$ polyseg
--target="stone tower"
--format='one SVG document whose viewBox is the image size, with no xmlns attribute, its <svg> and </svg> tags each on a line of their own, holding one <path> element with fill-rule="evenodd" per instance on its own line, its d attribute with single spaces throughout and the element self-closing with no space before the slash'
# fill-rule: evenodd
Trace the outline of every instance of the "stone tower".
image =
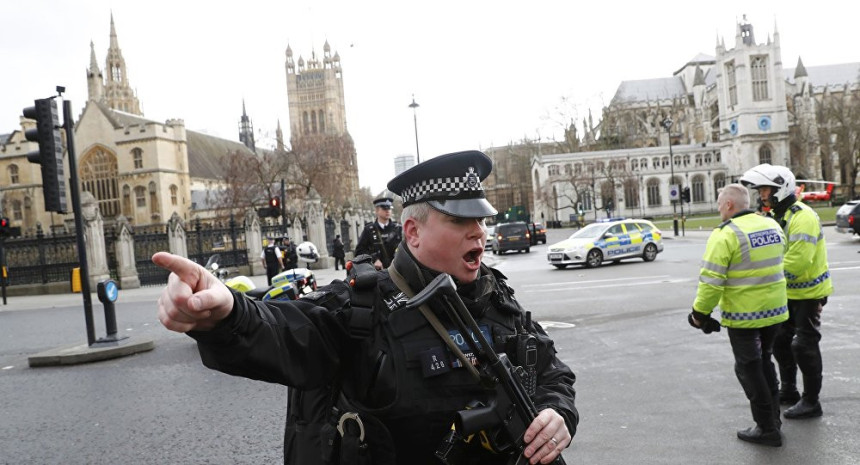
<svg viewBox="0 0 860 465">
<path fill-rule="evenodd" d="M 300 55 L 296 65 L 291 48 L 287 46 L 286 55 L 287 88 L 290 119 L 290 129 L 292 136 L 316 134 L 333 135 L 345 135 L 347 131 L 346 124 L 344 92 L 340 59 L 336 52 L 332 58 L 329 42 L 325 41 L 322 62 L 317 59 L 316 52 L 311 52 L 311 56 L 306 63 Z"/>
<path fill-rule="evenodd" d="M 286 73 L 292 147 L 316 147 L 318 152 L 321 148 L 326 160 L 317 161 L 316 166 L 325 166 L 335 183 L 330 190 L 323 186 L 318 186 L 320 194 L 325 198 L 349 198 L 357 194 L 359 190 L 357 160 L 353 141 L 347 130 L 343 78 L 340 57 L 336 51 L 333 56 L 328 40 L 323 46 L 323 54 L 321 62 L 313 50 L 307 63 L 301 55 L 296 62 L 290 45 L 286 48 Z"/>
<path fill-rule="evenodd" d="M 754 41 L 753 24 L 744 21 L 737 24 L 734 48 L 727 50 L 722 40 L 716 48 L 716 77 L 718 84 L 719 115 L 721 139 L 731 142 L 723 148 L 723 158 L 729 165 L 729 177 L 736 178 L 749 168 L 764 162 L 789 166 L 789 124 L 785 93 L 785 82 L 782 66 L 779 35 L 775 27 L 772 41 L 769 35 L 766 42 L 759 44 Z"/>
</svg>

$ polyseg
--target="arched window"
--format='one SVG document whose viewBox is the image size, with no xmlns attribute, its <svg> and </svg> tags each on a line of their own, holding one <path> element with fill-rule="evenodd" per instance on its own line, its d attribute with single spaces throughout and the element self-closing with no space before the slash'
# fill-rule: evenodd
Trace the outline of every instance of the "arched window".
<svg viewBox="0 0 860 465">
<path fill-rule="evenodd" d="M 764 144 L 759 150 L 759 164 L 763 164 L 767 163 L 768 164 L 772 163 L 772 152 L 770 144 Z"/>
<path fill-rule="evenodd" d="M 657 206 L 661 205 L 660 186 L 660 180 L 656 178 L 652 178 L 647 181 L 647 198 L 648 206 Z"/>
<path fill-rule="evenodd" d="M 570 163 L 564 165 L 564 173 L 566 176 L 570 176 L 572 173 L 572 167 Z"/>
<path fill-rule="evenodd" d="M 648 162 L 647 158 L 642 158 L 640 161 L 641 168 L 643 169 L 643 170 L 648 168 Z"/>
<path fill-rule="evenodd" d="M 137 208 L 146 208 L 146 188 L 143 186 L 136 186 L 134 190 L 136 205 Z"/>
<path fill-rule="evenodd" d="M 629 208 L 634 208 L 639 206 L 639 181 L 634 177 L 630 177 L 624 180 L 624 193 L 625 205 Z"/>
<path fill-rule="evenodd" d="M 318 113 L 319 132 L 321 133 L 325 133 L 325 118 L 323 110 L 319 110 Z"/>
<path fill-rule="evenodd" d="M 704 156 L 704 162 L 705 164 L 709 164 L 712 162 L 712 158 L 711 153 L 706 153 Z"/>
<path fill-rule="evenodd" d="M 311 125 L 312 127 L 311 132 L 314 133 L 318 133 L 317 118 L 316 112 L 312 111 L 311 114 Z"/>
<path fill-rule="evenodd" d="M 18 184 L 19 182 L 19 170 L 17 166 L 18 165 L 12 164 L 8 166 L 8 171 L 10 184 Z"/>
<path fill-rule="evenodd" d="M 696 154 L 695 157 L 695 166 L 702 166 L 703 162 L 703 158 L 702 154 Z"/>
<path fill-rule="evenodd" d="M 600 172 L 606 171 L 605 170 L 605 163 L 602 161 L 598 161 L 596 165 L 596 170 Z"/>
<path fill-rule="evenodd" d="M 615 192 L 614 183 L 608 180 L 601 183 L 600 188 L 602 207 L 605 208 L 609 204 L 610 200 L 615 204 Z"/>
<path fill-rule="evenodd" d="M 638 159 L 634 159 L 632 160 L 631 161 L 631 171 L 637 171 L 639 168 L 639 161 Z"/>
<path fill-rule="evenodd" d="M 589 211 L 593 209 L 593 205 L 592 192 L 590 191 L 585 191 L 581 193 L 580 198 L 581 207 L 583 211 Z"/>
<path fill-rule="evenodd" d="M 113 218 L 120 212 L 118 181 L 118 168 L 116 156 L 102 147 L 96 147 L 82 157 L 80 169 L 80 182 L 83 190 L 91 193 L 97 199 L 99 210 L 104 218 Z"/>
<path fill-rule="evenodd" d="M 663 157 L 662 160 L 662 167 L 664 168 L 669 167 L 669 157 Z"/>
<path fill-rule="evenodd" d="M 726 186 L 725 174 L 721 173 L 714 174 L 714 200 L 716 201 L 719 194 L 719 190 Z"/>
<path fill-rule="evenodd" d="M 303 127 L 302 127 L 304 134 L 309 134 L 310 130 L 310 127 L 309 116 L 307 112 L 303 112 L 302 117 Z"/>
<path fill-rule="evenodd" d="M 127 218 L 133 218 L 133 213 L 131 199 L 131 191 L 130 186 L 126 184 L 123 186 L 122 193 L 122 214 Z"/>
<path fill-rule="evenodd" d="M 661 166 L 661 162 L 660 158 L 656 157 L 655 156 L 652 160 L 652 167 L 655 169 L 659 169 Z"/>
<path fill-rule="evenodd" d="M 575 165 L 574 163 L 574 174 L 578 175 L 582 173 L 582 166 L 580 163 L 576 163 Z"/>
<path fill-rule="evenodd" d="M 769 100 L 768 93 L 767 56 L 756 56 L 751 58 L 751 81 L 754 101 L 760 101 Z"/>
<path fill-rule="evenodd" d="M 693 203 L 699 203 L 705 201 L 704 190 L 704 179 L 705 179 L 703 175 L 696 175 L 692 177 L 691 199 Z"/>
<path fill-rule="evenodd" d="M 171 185 L 169 188 L 170 193 L 171 203 L 172 206 L 176 206 L 178 203 L 178 189 L 176 185 Z"/>
<path fill-rule="evenodd" d="M 134 169 L 143 169 L 143 162 L 142 149 L 138 148 L 135 148 L 131 150 L 133 159 Z"/>
<path fill-rule="evenodd" d="M 534 183 L 535 191 L 538 192 L 542 189 L 541 188 L 539 172 L 536 168 L 534 171 Z"/>
<path fill-rule="evenodd" d="M 690 165 L 691 159 L 691 158 L 689 154 L 687 154 L 683 156 L 683 165 L 686 167 Z"/>
<path fill-rule="evenodd" d="M 22 201 L 16 199 L 12 201 L 12 219 L 18 221 L 23 220 Z"/>
<path fill-rule="evenodd" d="M 557 165 L 549 165 L 548 168 L 548 174 L 551 176 L 560 174 L 559 173 L 559 166 Z"/>
</svg>

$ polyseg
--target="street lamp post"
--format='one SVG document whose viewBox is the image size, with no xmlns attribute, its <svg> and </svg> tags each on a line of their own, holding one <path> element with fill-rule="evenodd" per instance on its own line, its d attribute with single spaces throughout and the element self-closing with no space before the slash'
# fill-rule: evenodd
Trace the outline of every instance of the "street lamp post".
<svg viewBox="0 0 860 465">
<path fill-rule="evenodd" d="M 668 141 L 670 156 L 670 189 L 674 180 L 674 164 L 672 148 L 671 133 L 670 129 L 673 124 L 671 118 L 667 117 L 660 123 L 667 131 Z M 677 202 L 671 199 L 673 207 L 673 220 L 674 236 L 678 237 L 679 226 L 678 228 L 677 207 Z"/>
<path fill-rule="evenodd" d="M 413 109 L 414 125 L 415 134 L 416 154 L 416 164 L 420 164 L 420 157 L 418 140 L 417 125 L 417 113 L 416 109 L 420 106 L 416 102 L 414 98 L 414 93 L 413 95 L 411 104 L 407 106 Z"/>
</svg>

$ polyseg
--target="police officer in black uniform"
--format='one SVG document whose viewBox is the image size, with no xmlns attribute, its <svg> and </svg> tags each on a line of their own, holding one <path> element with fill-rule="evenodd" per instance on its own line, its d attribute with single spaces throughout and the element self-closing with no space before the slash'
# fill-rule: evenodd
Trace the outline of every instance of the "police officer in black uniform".
<svg viewBox="0 0 860 465">
<path fill-rule="evenodd" d="M 268 286 L 271 286 L 272 278 L 281 272 L 283 265 L 281 250 L 274 241 L 270 240 L 267 246 L 263 250 L 261 254 L 261 260 L 263 265 L 266 270 Z"/>
<path fill-rule="evenodd" d="M 444 310 L 445 302 L 435 297 L 426 303 L 437 321 L 416 309 L 406 308 L 406 301 L 442 272 L 454 278 L 457 293 L 496 352 L 507 352 L 515 365 L 530 367 L 523 376 L 538 414 L 522 435 L 522 454 L 532 463 L 550 463 L 569 445 L 578 423 L 573 372 L 557 357 L 553 342 L 519 305 L 503 274 L 481 263 L 486 237 L 483 220 L 497 213 L 486 199 L 480 182 L 491 172 L 492 161 L 478 150 L 440 156 L 413 167 L 390 181 L 389 188 L 403 197 L 403 236 L 390 269 L 374 271 L 370 257 L 356 257 L 351 268 L 351 279 L 335 282 L 294 302 L 259 302 L 233 291 L 188 259 L 162 252 L 153 256 L 154 263 L 174 273 L 159 301 L 158 318 L 166 328 L 186 333 L 197 341 L 203 364 L 226 373 L 291 386 L 285 437 L 285 463 L 305 464 L 355 463 L 360 464 L 439 464 L 436 454 L 443 444 L 458 450 L 457 464 L 506 464 L 517 453 L 489 453 L 475 436 L 471 441 L 451 435 L 454 415 L 470 406 L 494 404 L 498 394 L 476 378 L 467 348 L 456 350 L 463 338 Z M 508 344 L 519 334 L 536 341 L 533 357 L 518 357 Z"/>
<path fill-rule="evenodd" d="M 394 253 L 402 238 L 402 226 L 391 219 L 393 199 L 389 197 L 381 197 L 374 200 L 376 221 L 366 224 L 360 236 L 355 249 L 355 256 L 366 254 L 371 256 L 374 260 L 374 266 L 378 269 L 387 268 L 393 259 Z"/>
</svg>

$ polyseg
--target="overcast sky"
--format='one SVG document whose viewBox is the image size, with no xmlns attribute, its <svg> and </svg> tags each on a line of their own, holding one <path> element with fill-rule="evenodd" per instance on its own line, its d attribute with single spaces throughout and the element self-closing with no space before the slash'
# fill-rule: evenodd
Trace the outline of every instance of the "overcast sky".
<svg viewBox="0 0 860 465">
<path fill-rule="evenodd" d="M 860 2 L 827 0 L 809 1 L 571 1 L 437 0 L 430 2 L 351 0 L 205 2 L 150 0 L 139 2 L 99 0 L 69 1 L 65 0 L 3 1 L 0 13 L 0 134 L 18 129 L 20 111 L 36 99 L 52 95 L 56 85 L 65 85 L 77 119 L 87 97 L 86 76 L 92 40 L 103 73 L 112 11 L 131 86 L 136 89 L 146 118 L 158 121 L 182 117 L 188 128 L 237 141 L 243 98 L 257 133 L 258 145 L 271 146 L 278 119 L 289 138 L 289 123 L 284 62 L 287 45 L 307 60 L 313 49 L 321 56 L 326 39 L 341 58 L 346 99 L 347 123 L 358 153 L 360 183 L 379 193 L 393 174 L 393 156 L 416 153 L 413 114 L 408 106 L 415 94 L 419 146 L 422 159 L 454 151 L 503 145 L 525 138 L 558 139 L 562 132 L 558 115 L 576 113 L 577 123 L 592 109 L 596 121 L 622 80 L 668 77 L 698 53 L 714 55 L 717 36 L 724 37 L 727 48 L 733 47 L 736 23 L 745 13 L 752 24 L 757 42 L 764 42 L 777 24 L 781 38 L 783 67 L 793 69 L 800 55 L 807 67 L 860 61 L 856 29 Z"/>
</svg>

